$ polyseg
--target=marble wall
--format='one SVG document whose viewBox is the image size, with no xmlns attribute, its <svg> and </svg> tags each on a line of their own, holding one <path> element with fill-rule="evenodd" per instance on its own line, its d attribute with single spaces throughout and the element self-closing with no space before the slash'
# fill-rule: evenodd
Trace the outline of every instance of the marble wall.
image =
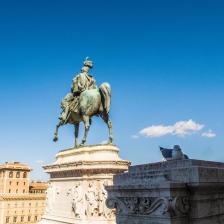
<svg viewBox="0 0 224 224">
<path fill-rule="evenodd" d="M 122 224 L 128 223 L 131 224 L 142 224 L 146 223 L 155 224 L 205 224 L 209 223 L 216 224 L 224 223 L 224 163 L 220 163 L 207 161 L 193 160 L 175 160 L 135 166 L 131 166 L 128 172 L 114 176 L 113 185 L 106 187 L 108 193 L 107 206 L 110 208 L 116 208 L 116 224 Z"/>
</svg>

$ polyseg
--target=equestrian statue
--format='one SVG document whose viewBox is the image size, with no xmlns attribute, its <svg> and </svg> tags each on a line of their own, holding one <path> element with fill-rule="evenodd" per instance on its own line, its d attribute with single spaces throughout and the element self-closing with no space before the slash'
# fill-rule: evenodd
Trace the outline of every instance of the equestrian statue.
<svg viewBox="0 0 224 224">
<path fill-rule="evenodd" d="M 100 116 L 107 125 L 109 130 L 109 140 L 108 144 L 112 144 L 113 139 L 112 132 L 112 123 L 109 117 L 109 114 L 111 102 L 111 88 L 109 83 L 104 83 L 97 87 L 96 82 L 93 76 L 89 74 L 89 70 L 93 67 L 93 62 L 87 57 L 83 63 L 84 65 L 79 73 L 75 77 L 72 81 L 71 91 L 65 96 L 61 103 L 62 111 L 59 118 L 59 122 L 56 127 L 54 135 L 54 141 L 58 141 L 58 129 L 62 126 L 68 124 L 74 125 L 75 129 L 75 147 L 77 147 L 85 145 L 91 123 L 91 118 L 94 116 Z M 85 130 L 80 146 L 78 142 L 79 127 L 80 122 L 84 122 Z"/>
</svg>

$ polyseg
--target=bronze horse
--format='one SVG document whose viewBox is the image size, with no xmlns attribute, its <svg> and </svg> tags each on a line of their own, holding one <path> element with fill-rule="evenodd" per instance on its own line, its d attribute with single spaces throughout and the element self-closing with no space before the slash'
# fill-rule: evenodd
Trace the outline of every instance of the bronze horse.
<svg viewBox="0 0 224 224">
<path fill-rule="evenodd" d="M 69 123 L 75 126 L 75 147 L 79 146 L 78 142 L 79 126 L 80 122 L 84 122 L 85 130 L 81 145 L 85 145 L 88 134 L 91 124 L 91 118 L 94 116 L 100 116 L 104 121 L 107 125 L 109 130 L 109 144 L 112 144 L 113 139 L 112 130 L 112 123 L 109 117 L 110 106 L 111 102 L 111 88 L 109 84 L 108 83 L 104 83 L 97 89 L 86 90 L 80 93 L 78 108 L 77 107 L 77 112 L 75 112 L 70 110 L 70 111 L 66 120 L 60 120 L 56 127 L 56 129 L 54 135 L 54 141 L 58 141 L 58 131 L 59 127 Z"/>
</svg>

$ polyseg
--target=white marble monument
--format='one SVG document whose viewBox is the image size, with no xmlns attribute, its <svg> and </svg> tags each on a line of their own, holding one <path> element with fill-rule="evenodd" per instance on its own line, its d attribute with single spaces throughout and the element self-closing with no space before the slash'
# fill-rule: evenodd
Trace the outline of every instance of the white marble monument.
<svg viewBox="0 0 224 224">
<path fill-rule="evenodd" d="M 130 167 L 128 172 L 116 175 L 113 182 L 113 186 L 107 186 L 108 193 L 107 206 L 111 208 L 116 208 L 116 220 L 117 224 L 224 224 L 224 163 L 209 161 L 186 159 L 173 159 L 171 160 L 155 163 L 143 164 Z"/>
<path fill-rule="evenodd" d="M 116 224 L 115 209 L 108 209 L 105 202 L 107 198 L 107 192 L 104 187 L 112 184 L 114 175 L 128 170 L 130 162 L 125 160 L 120 160 L 118 153 L 119 151 L 117 147 L 113 145 L 96 145 L 94 146 L 88 146 L 60 151 L 56 156 L 56 160 L 54 164 L 44 166 L 45 172 L 50 173 L 50 183 L 47 195 L 47 205 L 45 214 L 39 224 L 110 224 Z"/>
</svg>

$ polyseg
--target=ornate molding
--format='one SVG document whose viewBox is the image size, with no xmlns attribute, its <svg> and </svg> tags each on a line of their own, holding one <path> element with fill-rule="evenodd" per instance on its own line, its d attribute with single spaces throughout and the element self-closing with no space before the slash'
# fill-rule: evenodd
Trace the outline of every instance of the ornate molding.
<svg viewBox="0 0 224 224">
<path fill-rule="evenodd" d="M 50 175 L 52 179 L 55 178 L 61 178 L 78 177 L 82 177 L 87 174 L 95 175 L 110 174 L 115 174 L 120 172 L 122 171 L 116 168 L 115 169 L 111 168 L 103 168 L 101 169 L 94 169 L 76 170 L 71 170 L 61 171 L 51 172 Z"/>
<path fill-rule="evenodd" d="M 174 211 L 174 215 L 184 215 L 188 214 L 188 213 L 190 209 L 190 201 L 188 196 L 178 196 L 180 197 L 176 197 L 170 201 L 170 210 L 173 211 Z"/>
<path fill-rule="evenodd" d="M 150 215 L 155 213 L 157 214 L 164 215 L 168 213 L 172 216 L 181 216 L 186 215 L 189 211 L 190 208 L 189 199 L 187 196 L 180 196 L 174 198 L 160 197 L 155 198 L 151 197 L 126 197 L 108 198 L 106 201 L 107 206 L 112 209 L 115 208 L 117 214 L 126 215 L 130 214 L 139 215 Z"/>
<path fill-rule="evenodd" d="M 118 165 L 126 166 L 128 165 L 129 167 L 130 163 L 131 162 L 124 160 L 118 160 L 114 161 L 82 161 L 72 162 L 56 164 L 50 165 L 46 165 L 42 167 L 46 170 L 51 169 L 64 168 L 73 167 L 73 169 L 78 166 L 87 165 Z"/>
</svg>

